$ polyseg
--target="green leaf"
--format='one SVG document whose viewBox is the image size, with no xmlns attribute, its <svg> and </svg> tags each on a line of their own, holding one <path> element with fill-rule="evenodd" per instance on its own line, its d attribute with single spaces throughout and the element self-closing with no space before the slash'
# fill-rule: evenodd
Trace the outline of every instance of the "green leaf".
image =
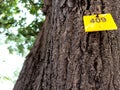
<svg viewBox="0 0 120 90">
<path fill-rule="evenodd" d="M 3 38 L 6 38 L 5 43 L 9 44 L 10 46 L 8 48 L 10 53 L 14 53 L 14 52 L 18 53 L 22 55 L 30 50 L 33 45 L 34 42 L 38 33 L 41 29 L 43 23 L 45 19 L 44 20 L 43 15 L 44 14 L 40 13 L 40 10 L 43 6 L 43 0 L 38 0 L 40 1 L 35 3 L 34 0 L 4 0 L 0 5 L 0 29 L 3 29 L 2 33 L 1 31 L 0 33 L 4 34 L 5 37 Z M 28 14 L 24 14 L 28 12 L 30 14 L 31 14 L 36 17 L 29 25 L 26 24 L 27 20 L 26 22 L 27 19 L 26 19 Z M 15 15 L 16 16 L 19 16 L 16 21 Z M 17 7 L 20 5 L 22 5 L 21 7 Z M 26 12 L 24 11 L 27 10 Z M 21 14 L 22 12 L 22 16 Z"/>
</svg>

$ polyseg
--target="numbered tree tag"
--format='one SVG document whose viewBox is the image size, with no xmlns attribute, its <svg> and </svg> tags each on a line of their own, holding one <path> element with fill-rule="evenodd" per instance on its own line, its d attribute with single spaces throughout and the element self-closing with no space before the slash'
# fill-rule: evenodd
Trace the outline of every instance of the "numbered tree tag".
<svg viewBox="0 0 120 90">
<path fill-rule="evenodd" d="M 100 31 L 113 30 L 117 30 L 117 27 L 111 15 L 112 14 L 98 14 L 100 15 L 95 15 L 83 16 L 84 24 L 85 32 L 91 32 Z"/>
</svg>

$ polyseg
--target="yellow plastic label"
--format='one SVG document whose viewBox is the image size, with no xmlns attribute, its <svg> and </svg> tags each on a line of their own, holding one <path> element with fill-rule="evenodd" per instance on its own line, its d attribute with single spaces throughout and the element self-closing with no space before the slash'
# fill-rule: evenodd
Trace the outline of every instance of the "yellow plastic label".
<svg viewBox="0 0 120 90">
<path fill-rule="evenodd" d="M 95 15 L 83 16 L 84 24 L 85 32 L 91 32 L 100 31 L 113 30 L 117 30 L 117 27 L 113 19 L 111 14 L 109 13 L 107 14 L 103 14 Z"/>
</svg>

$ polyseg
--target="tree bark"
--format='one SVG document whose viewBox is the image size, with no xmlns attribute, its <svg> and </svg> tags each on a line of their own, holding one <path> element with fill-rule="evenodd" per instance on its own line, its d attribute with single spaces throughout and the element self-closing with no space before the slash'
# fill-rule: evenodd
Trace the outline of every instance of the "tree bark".
<svg viewBox="0 0 120 90">
<path fill-rule="evenodd" d="M 101 9 L 103 14 L 104 13 L 111 13 L 116 22 L 118 27 L 120 26 L 120 16 L 119 18 L 120 12 L 120 0 L 64 0 L 44 0 L 45 4 L 43 11 L 46 15 L 46 20 L 42 28 L 42 30 L 39 34 L 34 46 L 27 57 L 20 74 L 18 79 L 15 85 L 13 90 L 120 90 L 120 34 L 119 27 L 117 31 L 109 31 L 97 32 L 85 33 L 84 29 L 83 20 L 83 15 L 95 13 L 95 8 L 93 2 L 96 1 L 100 1 L 102 6 Z"/>
</svg>

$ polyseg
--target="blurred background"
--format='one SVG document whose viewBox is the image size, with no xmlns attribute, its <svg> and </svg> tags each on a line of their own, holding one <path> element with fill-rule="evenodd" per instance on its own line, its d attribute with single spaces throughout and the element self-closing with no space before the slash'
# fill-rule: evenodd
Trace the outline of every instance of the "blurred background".
<svg viewBox="0 0 120 90">
<path fill-rule="evenodd" d="M 15 83 L 18 77 L 20 71 L 24 62 L 26 56 L 29 52 L 33 45 L 38 33 L 41 29 L 41 27 L 45 19 L 45 17 L 41 11 L 41 9 L 43 6 L 43 0 L 0 0 L 0 89 L 3 90 L 12 90 Z"/>
</svg>

